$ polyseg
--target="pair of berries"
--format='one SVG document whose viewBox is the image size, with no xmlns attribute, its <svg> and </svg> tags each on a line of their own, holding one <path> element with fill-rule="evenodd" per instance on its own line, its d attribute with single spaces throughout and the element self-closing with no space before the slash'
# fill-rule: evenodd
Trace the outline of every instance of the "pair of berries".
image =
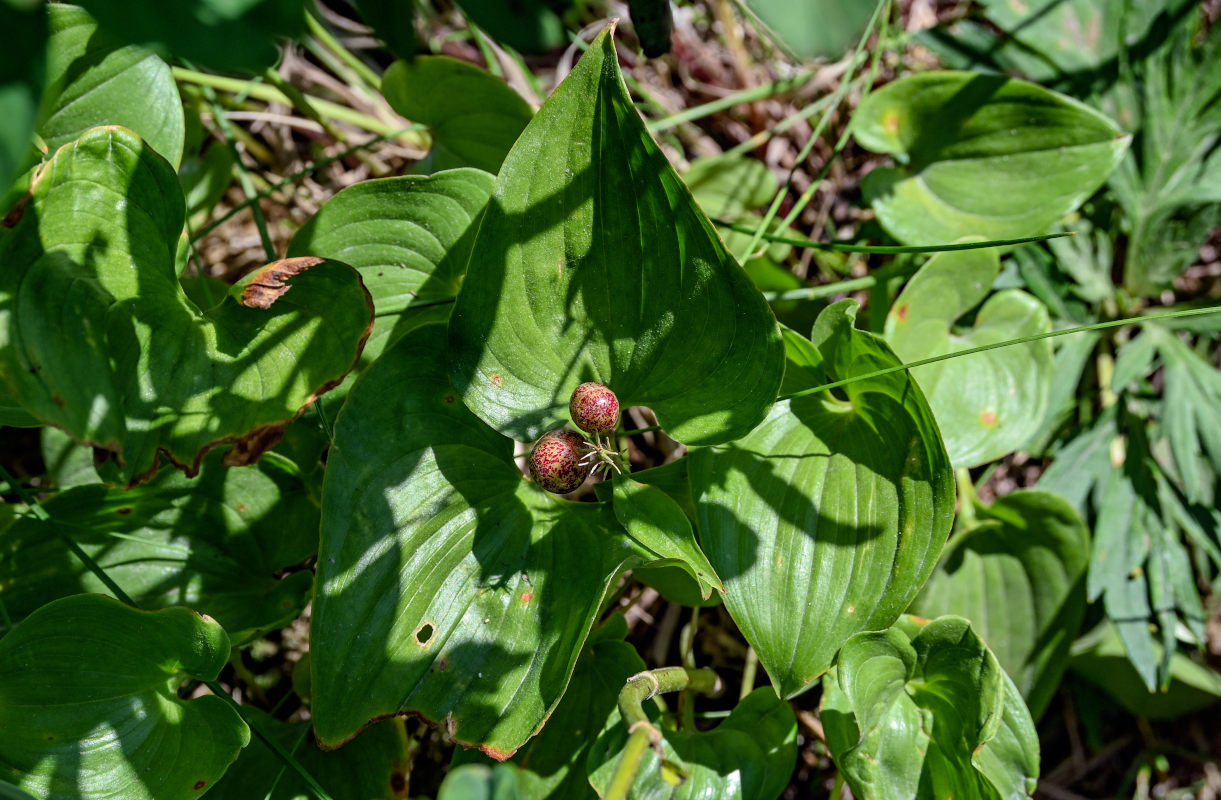
<svg viewBox="0 0 1221 800">
<path fill-rule="evenodd" d="M 574 391 L 570 400 L 570 414 L 575 425 L 595 437 L 591 443 L 577 433 L 563 428 L 547 432 L 536 442 L 530 456 L 530 471 L 535 482 L 548 492 L 566 494 L 576 490 L 597 466 L 618 471 L 615 454 L 609 443 L 603 444 L 601 436 L 612 434 L 619 420 L 619 400 L 608 387 L 598 383 L 589 382 L 580 385 Z"/>
</svg>

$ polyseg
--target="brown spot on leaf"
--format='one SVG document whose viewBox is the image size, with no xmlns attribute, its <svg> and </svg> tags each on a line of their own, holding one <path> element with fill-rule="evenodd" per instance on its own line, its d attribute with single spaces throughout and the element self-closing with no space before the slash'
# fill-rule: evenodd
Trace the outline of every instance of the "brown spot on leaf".
<svg viewBox="0 0 1221 800">
<path fill-rule="evenodd" d="M 994 426 L 997 422 L 997 416 L 994 411 L 986 410 L 980 414 L 980 420 L 983 425 L 988 426 Z"/>
<path fill-rule="evenodd" d="M 486 755 L 500 762 L 504 762 L 515 754 L 516 750 L 501 750 L 489 745 L 479 745 L 478 749 Z"/>
<path fill-rule="evenodd" d="M 14 228 L 19 222 L 23 216 L 32 196 L 30 193 L 25 193 L 13 206 L 0 222 L 0 226 L 7 228 Z"/>
<path fill-rule="evenodd" d="M 407 781 L 406 775 L 402 771 L 396 770 L 391 772 L 390 779 L 390 787 L 395 797 L 406 797 Z"/>
<path fill-rule="evenodd" d="M 222 460 L 225 466 L 245 466 L 255 463 L 262 455 L 280 441 L 285 429 L 292 420 L 257 427 L 243 436 L 235 439 L 232 449 L 225 454 Z M 193 469 L 198 473 L 198 466 L 194 465 Z M 188 477 L 193 474 L 188 470 Z"/>
<path fill-rule="evenodd" d="M 52 399 L 55 404 L 56 405 L 61 408 L 65 407 L 66 403 L 64 399 L 60 393 L 52 391 Z"/>
<path fill-rule="evenodd" d="M 897 134 L 900 126 L 901 115 L 898 109 L 891 108 L 882 114 L 881 123 L 883 128 L 890 134 Z"/>
<path fill-rule="evenodd" d="M 490 379 L 492 384 L 498 387 L 502 387 L 504 383 L 503 377 L 500 374 L 496 373 L 491 375 Z"/>
<path fill-rule="evenodd" d="M 239 504 L 237 508 L 238 512 L 240 513 L 244 513 L 247 511 L 247 507 L 243 504 Z"/>
<path fill-rule="evenodd" d="M 268 309 L 291 288 L 288 284 L 289 279 L 324 261 L 322 258 L 307 256 L 282 259 L 268 264 L 258 271 L 242 291 L 240 302 L 247 307 L 262 309 Z"/>
<path fill-rule="evenodd" d="M 523 605 L 528 604 L 532 601 L 533 597 L 533 593 L 530 591 L 526 591 L 522 593 L 520 598 Z"/>
<path fill-rule="evenodd" d="M 443 672 L 447 670 L 449 666 L 448 658 L 442 657 L 436 661 L 436 669 Z"/>
<path fill-rule="evenodd" d="M 894 313 L 898 321 L 902 323 L 906 321 L 909 305 L 905 303 L 895 307 Z"/>
<path fill-rule="evenodd" d="M 125 506 L 116 509 L 115 513 L 122 515 L 126 515 L 131 514 L 133 510 L 132 507 Z"/>
<path fill-rule="evenodd" d="M 451 394 L 445 396 L 444 401 L 446 404 L 453 404 L 455 401 L 455 396 Z"/>
<path fill-rule="evenodd" d="M 194 790 L 198 791 L 204 788 L 208 783 L 204 780 L 199 780 L 193 785 Z"/>
</svg>

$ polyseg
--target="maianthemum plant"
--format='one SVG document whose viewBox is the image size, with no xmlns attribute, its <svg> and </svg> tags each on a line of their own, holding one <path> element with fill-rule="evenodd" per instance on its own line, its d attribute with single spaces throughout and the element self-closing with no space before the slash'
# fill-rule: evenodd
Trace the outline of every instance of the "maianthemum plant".
<svg viewBox="0 0 1221 800">
<path fill-rule="evenodd" d="M 852 247 L 910 259 L 872 327 L 851 298 L 827 304 L 803 330 L 781 324 L 757 282 L 768 271 L 778 201 L 760 216 L 736 194 L 746 167 L 718 189 L 713 165 L 689 189 L 647 129 L 623 81 L 610 23 L 536 112 L 506 85 L 464 62 L 423 54 L 391 64 L 379 89 L 431 148 L 422 174 L 364 180 L 337 193 L 296 233 L 285 253 L 230 286 L 185 273 L 213 170 L 255 189 L 240 161 L 191 149 L 175 76 L 161 56 L 254 70 L 274 60 L 271 36 L 299 32 L 300 4 L 268 0 L 242 14 L 205 0 L 182 4 L 192 22 L 132 7 L 141 24 L 117 22 L 115 3 L 1 8 L 39 54 L 2 75 L 13 111 L 3 137 L 0 179 L 13 182 L 0 235 L 0 423 L 40 428 L 51 488 L 5 479 L 10 502 L 0 520 L 0 797 L 403 797 L 409 790 L 408 714 L 441 727 L 460 748 L 439 797 L 779 797 L 797 762 L 796 703 L 818 713 L 839 776 L 859 798 L 1029 796 L 1041 774 L 1037 721 L 1061 682 L 1090 597 L 1101 596 L 1146 684 L 1170 685 L 1176 615 L 1200 622 L 1192 564 L 1174 534 L 1139 517 L 1166 544 L 1144 594 L 1118 584 L 1146 554 L 1091 546 L 1089 491 L 1149 501 L 1144 475 L 1100 476 L 1075 499 L 1033 489 L 981 504 L 967 472 L 1033 444 L 1071 456 L 1086 441 L 1047 425 L 1063 404 L 1051 376 L 1064 367 L 1043 283 L 1003 284 L 1002 262 L 1052 253 L 1040 240 L 1096 193 L 1131 155 L 1133 137 L 1091 104 L 1019 79 L 968 71 L 926 71 L 866 93 L 851 126 L 858 143 L 895 161 L 866 175 L 862 193 L 894 245 Z M 648 669 L 617 610 L 628 572 L 686 606 L 724 605 L 770 684 L 744 683 L 739 701 L 715 728 L 696 724 L 691 697 L 724 692 L 724 675 L 693 662 Z M 309 645 L 293 679 L 309 720 L 292 724 L 234 698 L 216 681 L 231 654 L 288 625 L 310 604 Z M 1124 440 L 1158 497 L 1179 502 L 1206 565 L 1218 449 L 1206 438 L 1203 467 L 1167 415 L 1175 474 L 1158 467 L 1156 441 Z M 1217 371 L 1167 328 L 1148 323 L 1141 352 L 1115 364 L 1116 388 L 1145 380 L 1158 353 L 1173 384 L 1218 399 Z M 631 471 L 621 415 L 643 406 L 685 454 L 652 469 Z M 356 4 L 397 55 L 417 46 L 392 2 Z M 497 27 L 501 6 L 469 0 L 461 8 L 506 45 L 531 46 Z M 543 40 L 562 28 L 561 4 L 524 4 Z M 180 67 L 179 76 L 223 119 L 212 77 Z M 1128 320 L 1084 314 L 1071 320 L 1096 339 Z M 1135 392 L 1101 412 L 1095 427 L 1141 411 Z M 847 27 L 863 43 L 887 18 L 887 5 Z M 631 4 L 647 25 L 668 25 L 669 4 Z M 718 232 L 705 207 L 750 223 Z M 1159 640 L 1131 630 L 1153 618 Z M 725 243 L 745 246 L 749 272 Z M 648 51 L 669 40 L 646 30 Z M 677 716 L 660 699 L 679 692 Z M 766 22 L 776 9 L 748 2 Z"/>
</svg>

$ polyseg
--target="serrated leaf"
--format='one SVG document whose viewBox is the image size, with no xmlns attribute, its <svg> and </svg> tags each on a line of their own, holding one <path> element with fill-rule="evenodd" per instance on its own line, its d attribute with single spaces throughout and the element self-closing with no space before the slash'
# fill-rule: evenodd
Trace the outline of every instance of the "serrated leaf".
<svg viewBox="0 0 1221 800">
<path fill-rule="evenodd" d="M 118 459 L 116 480 L 131 483 L 153 472 L 161 453 L 193 474 L 206 450 L 227 439 L 237 444 L 229 463 L 249 463 L 277 440 L 280 431 L 320 394 L 340 381 L 358 357 L 371 321 L 371 303 L 357 273 L 346 265 L 317 259 L 291 259 L 272 263 L 241 280 L 221 305 L 202 313 L 184 295 L 175 272 L 175 255 L 183 225 L 183 199 L 173 168 L 128 130 L 98 127 L 62 149 L 45 166 L 15 227 L 0 242 L 0 258 L 7 267 L 0 274 L 0 378 L 23 407 L 44 422 L 63 428 L 76 439 L 114 451 Z"/>
<path fill-rule="evenodd" d="M 462 284 L 477 224 L 492 190 L 493 176 L 475 169 L 456 169 L 428 176 L 406 176 L 364 181 L 336 193 L 294 237 L 288 249 L 289 256 L 314 256 L 339 260 L 357 268 L 372 297 L 375 309 L 374 326 L 362 354 L 361 369 L 377 358 L 390 344 L 417 326 L 447 319 L 454 299 Z"/>
<path fill-rule="evenodd" d="M 169 468 L 148 483 L 126 491 L 91 484 L 70 489 L 42 502 L 51 519 L 48 523 L 27 516 L 0 533 L 0 582 L 8 615 L 17 622 L 49 600 L 80 592 L 110 592 L 75 556 L 55 530 L 64 533 L 92 558 L 144 609 L 187 605 L 218 620 L 235 644 L 291 620 L 306 604 L 312 583 L 308 569 L 280 578 L 280 573 L 309 557 L 316 550 L 319 513 L 300 480 L 271 465 L 235 470 L 222 465 L 222 453 L 209 455 L 199 477 L 192 480 Z"/>
<path fill-rule="evenodd" d="M 98 24 L 85 10 L 71 5 L 47 4 L 51 36 L 48 42 L 48 88 L 38 132 L 52 152 L 82 136 L 88 129 L 103 125 L 120 125 L 132 130 L 176 168 L 183 155 L 185 124 L 182 102 L 168 64 L 146 48 L 126 44 L 98 29 Z"/>
<path fill-rule="evenodd" d="M 726 587 L 725 604 L 783 697 L 806 689 L 825 671 L 844 642 L 857 631 L 882 629 L 898 618 L 931 573 L 951 527 L 954 499 L 952 470 L 931 412 L 916 384 L 901 372 L 851 383 L 842 388 L 846 400 L 826 392 L 777 403 L 762 425 L 730 445 L 691 452 L 691 483 L 697 506 L 700 543 Z M 819 350 L 828 380 L 841 380 L 900 363 L 879 336 L 853 329 L 855 303 L 845 300 L 824 310 L 815 327 L 813 345 Z"/>
<path fill-rule="evenodd" d="M 606 504 L 566 502 L 525 481 L 512 456 L 513 443 L 481 422 L 462 405 L 446 374 L 445 329 L 428 325 L 400 339 L 358 379 L 339 418 L 324 485 L 322 535 L 311 633 L 313 718 L 318 739 L 328 746 L 339 745 L 376 717 L 411 711 L 436 722 L 448 718 L 455 739 L 503 760 L 538 730 L 560 699 L 607 587 L 635 550 Z"/>
<path fill-rule="evenodd" d="M 333 800 L 406 799 L 410 761 L 409 742 L 401 720 L 388 720 L 373 725 L 362 736 L 338 750 L 321 750 L 311 737 L 309 723 L 286 724 L 255 708 L 245 706 L 244 713 L 251 724 L 294 756 L 306 771 L 325 789 Z M 255 736 L 237 760 L 207 795 L 212 800 L 314 800 L 318 797 L 293 770 L 287 769 L 277 754 Z"/>
<path fill-rule="evenodd" d="M 213 680 L 228 661 L 231 642 L 217 622 L 182 607 L 153 612 L 137 611 L 109 597 L 85 594 L 59 599 L 40 608 L 0 641 L 0 777 L 45 800 L 71 800 L 118 797 L 136 800 L 184 800 L 195 797 L 218 780 L 249 740 L 249 730 L 239 715 L 219 698 L 210 695 L 184 702 L 174 691 L 186 676 Z"/>
<path fill-rule="evenodd" d="M 277 38 L 284 36 L 295 36 L 304 29 L 304 0 L 178 0 L 169 4 L 154 0 L 80 0 L 82 4 L 111 35 L 152 48 L 165 58 L 175 57 L 217 69 L 258 71 L 275 63 L 279 55 Z"/>
<path fill-rule="evenodd" d="M 1024 698 L 1034 718 L 1041 716 L 1059 683 L 1067 661 L 1068 652 L 1085 613 L 1085 573 L 1089 559 L 1089 533 L 1079 514 L 1063 499 L 1044 492 L 1018 491 L 996 500 L 991 506 L 977 508 L 975 526 L 953 537 L 940 563 L 911 608 L 911 613 L 931 618 L 951 614 L 970 619 L 973 629 L 989 646 Z"/>
<path fill-rule="evenodd" d="M 394 110 L 413 122 L 428 126 L 433 139 L 433 146 L 423 166 L 424 171 L 433 172 L 458 167 L 474 167 L 494 174 L 498 172 L 508 152 L 533 115 L 532 109 L 519 94 L 504 82 L 472 64 L 444 56 L 419 56 L 409 60 L 396 61 L 387 68 L 382 80 L 382 92 Z"/>
<path fill-rule="evenodd" d="M 593 632 L 578 662 L 563 699 L 541 732 L 499 769 L 516 769 L 516 783 L 519 800 L 544 800 L 549 797 L 567 800 L 591 800 L 596 796 L 589 782 L 585 761 L 596 737 L 615 707 L 621 690 L 631 676 L 645 669 L 645 664 L 632 646 L 622 640 L 628 630 L 621 615 L 614 615 L 609 622 Z M 460 750 L 455 753 L 455 764 L 490 763 L 487 757 L 472 750 Z"/>
<path fill-rule="evenodd" d="M 1051 224 L 1080 205 L 1103 183 L 1126 151 L 1130 138 L 1105 116 L 1075 100 L 1017 79 L 962 72 L 928 72 L 900 79 L 870 94 L 853 118 L 856 139 L 869 150 L 893 155 L 901 166 L 876 168 L 865 177 L 861 188 L 887 231 L 903 244 L 928 245 L 950 242 L 971 234 L 990 240 L 1017 238 L 1045 233 Z"/>
<path fill-rule="evenodd" d="M 707 601 L 714 590 L 724 592 L 724 587 L 696 540 L 692 525 L 680 506 L 661 489 L 623 476 L 614 478 L 614 492 L 613 507 L 616 517 L 634 540 L 659 558 L 682 568 L 699 584 L 702 599 Z"/>
<path fill-rule="evenodd" d="M 1176 337 L 1174 333 L 1156 325 L 1148 325 L 1145 334 L 1126 346 L 1121 352 L 1145 340 L 1155 344 L 1164 366 L 1165 390 L 1165 408 L 1161 416 L 1167 433 L 1174 462 L 1178 469 L 1181 485 L 1189 501 L 1199 501 L 1204 498 L 1207 468 L 1201 469 L 1202 456 L 1212 468 L 1213 478 L 1221 473 L 1221 428 L 1216 423 L 1216 410 L 1221 403 L 1221 372 Z"/>
<path fill-rule="evenodd" d="M 1039 746 L 1034 724 L 1018 692 L 993 655 L 964 619 L 947 615 L 931 622 L 901 625 L 883 631 L 858 633 L 842 648 L 835 670 L 824 676 L 821 715 L 832 755 L 858 798 L 936 797 L 1021 798 L 1033 793 L 1039 765 Z"/>
<path fill-rule="evenodd" d="M 924 391 L 940 426 L 948 454 L 956 467 L 969 467 L 993 461 L 1025 445 L 1039 428 L 1048 407 L 1054 359 L 1050 340 L 1041 340 L 1018 346 L 1006 347 L 918 367 L 911 373 Z M 1000 266 L 996 249 L 944 252 L 934 256 L 913 276 L 890 310 L 885 325 L 885 337 L 902 362 L 910 362 L 1046 332 L 1052 328 L 1046 307 L 1031 295 L 1013 288 L 989 295 Z M 985 299 L 969 329 L 957 331 L 954 324 Z"/>
<path fill-rule="evenodd" d="M 651 747 L 643 757 L 636 778 L 627 796 L 633 800 L 648 798 L 672 798 L 679 800 L 714 797 L 730 800 L 775 800 L 787 785 L 796 760 L 796 721 L 792 708 L 769 688 L 759 688 L 744 698 L 724 721 L 710 731 L 676 731 L 663 726 L 659 753 Z M 611 715 L 589 756 L 590 780 L 600 796 L 604 796 L 628 738 L 617 708 Z M 683 777 L 678 787 L 663 775 L 663 768 Z"/>
<path fill-rule="evenodd" d="M 466 405 L 495 429 L 525 442 L 566 421 L 570 393 L 581 381 L 597 380 L 614 390 L 622 406 L 648 405 L 671 436 L 692 445 L 736 439 L 758 424 L 776 395 L 783 372 L 783 348 L 774 317 L 741 268 L 735 263 L 643 125 L 624 88 L 609 30 L 603 31 L 527 127 L 502 168 L 472 251 L 468 275 L 450 321 L 451 377 Z"/>
</svg>

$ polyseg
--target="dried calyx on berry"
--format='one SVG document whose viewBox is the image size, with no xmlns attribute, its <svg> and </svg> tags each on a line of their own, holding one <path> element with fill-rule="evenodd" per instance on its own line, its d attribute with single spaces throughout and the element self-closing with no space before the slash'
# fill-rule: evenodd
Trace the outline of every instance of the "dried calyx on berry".
<svg viewBox="0 0 1221 800">
<path fill-rule="evenodd" d="M 570 414 L 575 425 L 582 430 L 597 436 L 613 433 L 619 422 L 619 402 L 614 392 L 604 385 L 596 382 L 586 382 L 577 387 L 572 394 L 569 406 Z"/>
<path fill-rule="evenodd" d="M 535 444 L 530 454 L 529 463 L 532 479 L 544 490 L 558 494 L 565 494 L 576 491 L 590 474 L 593 464 L 584 458 L 589 449 L 585 440 L 576 432 L 564 429 L 557 429 L 544 434 Z"/>
</svg>

